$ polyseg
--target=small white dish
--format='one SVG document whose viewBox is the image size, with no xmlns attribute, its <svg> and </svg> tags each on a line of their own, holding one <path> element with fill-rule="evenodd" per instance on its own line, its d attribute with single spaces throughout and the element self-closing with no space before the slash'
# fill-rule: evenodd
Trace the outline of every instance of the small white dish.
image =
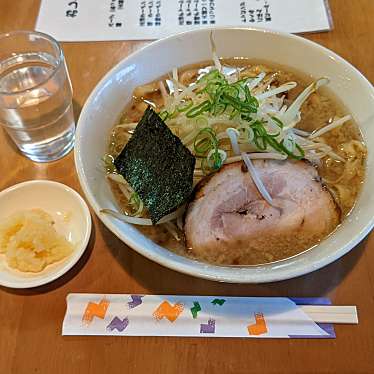
<svg viewBox="0 0 374 374">
<path fill-rule="evenodd" d="M 0 254 L 0 285 L 13 288 L 29 288 L 39 286 L 50 282 L 58 278 L 64 274 L 74 266 L 83 254 L 86 248 L 90 237 L 91 229 L 91 217 L 87 205 L 81 196 L 75 191 L 69 187 L 58 182 L 43 180 L 34 180 L 21 183 L 8 188 L 0 192 L 0 221 L 18 211 L 40 208 L 50 214 L 54 220 L 56 230 L 74 245 L 74 250 L 72 254 L 66 258 L 54 264 L 49 265 L 42 271 L 37 273 L 23 272 L 10 268 L 7 263 L 5 258 L 5 254 Z"/>
</svg>

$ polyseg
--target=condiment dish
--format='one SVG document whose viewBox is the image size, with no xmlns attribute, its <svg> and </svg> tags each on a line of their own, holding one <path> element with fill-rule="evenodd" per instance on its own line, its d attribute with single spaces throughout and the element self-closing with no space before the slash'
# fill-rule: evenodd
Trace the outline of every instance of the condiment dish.
<svg viewBox="0 0 374 374">
<path fill-rule="evenodd" d="M 44 180 L 34 180 L 17 184 L 6 189 L 0 192 L 0 220 L 5 219 L 14 213 L 26 210 L 35 209 L 41 209 L 51 215 L 55 223 L 54 225 L 57 232 L 63 235 L 69 241 L 73 244 L 74 249 L 71 255 L 64 259 L 56 263 L 49 265 L 39 273 L 23 272 L 12 268 L 8 265 L 4 254 L 0 254 L 0 285 L 13 288 L 29 288 L 39 286 L 50 282 L 58 278 L 64 274 L 74 266 L 83 254 L 86 248 L 90 237 L 91 229 L 91 218 L 89 210 L 83 198 L 73 189 L 63 184 L 57 182 Z"/>
</svg>

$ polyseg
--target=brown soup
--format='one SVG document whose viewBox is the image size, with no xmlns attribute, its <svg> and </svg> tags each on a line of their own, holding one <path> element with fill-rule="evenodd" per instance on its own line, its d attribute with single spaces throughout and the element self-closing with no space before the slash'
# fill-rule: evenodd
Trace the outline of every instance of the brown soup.
<svg viewBox="0 0 374 374">
<path fill-rule="evenodd" d="M 320 176 L 331 193 L 342 212 L 342 219 L 348 215 L 354 205 L 361 188 L 365 174 L 366 149 L 358 126 L 354 121 L 350 121 L 344 125 L 330 131 L 321 136 L 321 141 L 330 146 L 335 153 L 346 160 L 346 163 L 327 156 L 323 157 L 317 167 Z M 170 76 L 164 76 L 151 83 L 139 87 L 134 90 L 133 99 L 124 109 L 118 124 L 134 124 L 128 127 L 115 127 L 111 134 L 107 153 L 115 158 L 121 151 L 130 137 L 134 127 L 141 118 L 148 105 L 152 104 L 158 110 L 163 104 L 162 89 L 167 86 L 166 81 Z M 262 72 L 266 73 L 265 81 L 271 77 L 271 86 L 277 86 L 292 81 L 297 82 L 297 87 L 286 93 L 284 102 L 288 107 L 313 79 L 301 73 L 292 71 L 287 68 L 260 61 L 240 58 L 222 60 L 222 64 L 229 67 L 241 68 L 240 77 L 254 77 Z M 301 121 L 297 124 L 296 128 L 310 132 L 316 130 L 333 121 L 334 117 L 342 117 L 349 114 L 342 104 L 325 88 L 311 95 L 303 105 L 301 111 Z M 183 231 L 175 225 L 172 231 L 164 225 L 156 226 L 138 226 L 139 230 L 158 244 L 178 254 L 194 258 L 185 244 Z M 234 265 L 254 265 L 276 261 L 295 255 L 309 249 L 301 246 L 290 253 L 272 253 L 271 248 L 249 262 Z M 212 65 L 210 61 L 178 69 L 179 80 L 185 87 L 196 81 L 202 70 Z M 128 200 L 120 190 L 117 183 L 110 180 L 111 187 L 116 198 L 123 211 L 131 213 L 132 209 Z M 177 136 L 181 136 L 180 129 L 176 127 L 170 127 Z"/>
</svg>

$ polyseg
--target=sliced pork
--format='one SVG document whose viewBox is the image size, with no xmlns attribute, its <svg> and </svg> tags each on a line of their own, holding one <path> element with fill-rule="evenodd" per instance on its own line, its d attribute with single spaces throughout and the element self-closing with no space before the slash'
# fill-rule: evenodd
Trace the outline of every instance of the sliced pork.
<svg viewBox="0 0 374 374">
<path fill-rule="evenodd" d="M 188 208 L 185 221 L 185 232 L 187 245 L 194 256 L 205 261 L 221 264 L 257 264 L 269 262 L 289 257 L 313 246 L 334 230 L 339 223 L 340 213 L 330 193 L 321 183 L 316 169 L 309 163 L 302 161 L 255 160 L 253 163 L 257 172 L 273 199 L 274 206 L 267 204 L 253 182 L 250 174 L 242 162 L 226 165 L 218 172 L 202 181 L 196 188 L 195 198 Z"/>
</svg>

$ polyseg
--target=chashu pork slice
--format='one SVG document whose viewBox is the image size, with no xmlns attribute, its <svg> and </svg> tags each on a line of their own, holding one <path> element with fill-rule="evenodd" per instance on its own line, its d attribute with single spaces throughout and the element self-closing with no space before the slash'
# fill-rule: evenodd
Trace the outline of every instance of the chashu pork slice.
<svg viewBox="0 0 374 374">
<path fill-rule="evenodd" d="M 194 256 L 205 261 L 221 264 L 259 264 L 279 260 L 296 254 L 316 244 L 334 230 L 339 223 L 340 212 L 328 190 L 321 183 L 316 168 L 304 161 L 257 160 L 253 162 L 256 170 L 277 207 L 268 204 L 259 192 L 243 162 L 226 165 L 218 172 L 202 181 L 196 188 L 194 200 L 190 204 L 186 214 L 184 227 L 187 245 Z"/>
</svg>

